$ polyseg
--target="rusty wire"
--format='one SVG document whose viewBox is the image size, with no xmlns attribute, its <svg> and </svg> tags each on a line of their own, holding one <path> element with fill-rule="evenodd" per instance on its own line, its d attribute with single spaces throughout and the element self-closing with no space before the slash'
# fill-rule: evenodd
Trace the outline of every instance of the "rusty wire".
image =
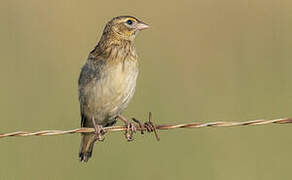
<svg viewBox="0 0 292 180">
<path fill-rule="evenodd" d="M 149 114 L 149 121 L 144 124 L 139 123 L 136 127 L 137 131 L 141 131 L 142 134 L 144 130 L 145 131 L 149 131 L 147 124 L 148 123 L 153 124 L 154 129 L 151 130 L 154 131 L 154 132 L 158 141 L 159 139 L 156 130 L 167 130 L 181 128 L 192 128 L 213 127 L 223 127 L 246 126 L 264 125 L 271 124 L 285 124 L 292 123 L 292 118 L 282 118 L 271 120 L 262 120 L 264 119 L 239 122 L 231 122 L 221 121 L 202 123 L 204 122 L 197 122 L 181 124 L 171 125 L 154 125 L 151 121 L 151 114 Z M 66 134 L 87 133 L 92 133 L 95 131 L 94 128 L 76 128 L 78 129 L 66 130 L 45 130 L 33 132 L 22 131 L 18 131 L 9 133 L 0 133 L 0 138 L 9 137 L 18 137 L 37 136 L 41 136 L 62 135 Z M 108 127 L 104 128 L 107 132 L 124 131 L 126 131 L 127 127 L 125 126 L 111 126 L 113 127 Z"/>
</svg>

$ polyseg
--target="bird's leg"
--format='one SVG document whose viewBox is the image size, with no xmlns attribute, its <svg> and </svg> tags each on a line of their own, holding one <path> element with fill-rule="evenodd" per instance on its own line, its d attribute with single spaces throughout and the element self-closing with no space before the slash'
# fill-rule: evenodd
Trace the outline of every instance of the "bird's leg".
<svg viewBox="0 0 292 180">
<path fill-rule="evenodd" d="M 135 125 L 127 120 L 126 118 L 121 115 L 117 115 L 116 118 L 117 118 L 124 122 L 126 127 L 125 136 L 128 141 L 132 141 L 133 140 L 132 135 L 133 137 L 133 133 L 136 133 L 137 129 Z"/>
<path fill-rule="evenodd" d="M 144 135 L 144 127 L 140 121 L 135 118 L 132 118 L 132 120 L 138 124 L 142 135 L 143 133 Z"/>
<path fill-rule="evenodd" d="M 94 117 L 93 116 L 92 121 L 95 131 L 95 139 L 94 141 L 98 140 L 99 141 L 103 141 L 104 139 L 103 135 L 107 132 L 106 131 L 102 126 L 97 124 L 95 121 Z"/>
</svg>

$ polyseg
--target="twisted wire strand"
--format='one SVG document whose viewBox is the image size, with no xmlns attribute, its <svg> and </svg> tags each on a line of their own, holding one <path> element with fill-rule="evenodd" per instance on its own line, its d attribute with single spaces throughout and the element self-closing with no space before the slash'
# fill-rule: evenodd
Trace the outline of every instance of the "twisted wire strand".
<svg viewBox="0 0 292 180">
<path fill-rule="evenodd" d="M 285 124 L 292 123 L 292 118 L 278 118 L 280 119 L 268 120 L 261 119 L 259 120 L 255 120 L 240 122 L 231 122 L 221 121 L 202 123 L 204 122 L 197 122 L 181 124 L 171 125 L 154 125 L 155 130 L 166 130 L 182 128 L 192 128 L 213 127 L 224 127 L 245 126 L 265 125 L 270 124 Z M 22 131 L 18 131 L 9 133 L 0 133 L 0 138 L 9 137 L 17 137 L 38 136 L 42 136 L 63 135 L 67 134 L 86 133 L 90 133 L 95 132 L 94 128 L 76 128 L 78 129 L 66 130 L 45 130 L 33 132 Z M 125 126 L 111 126 L 113 127 L 109 127 L 103 128 L 108 132 L 125 131 L 127 127 Z M 136 126 L 137 131 L 145 131 L 147 130 L 147 126 L 143 125 Z"/>
</svg>

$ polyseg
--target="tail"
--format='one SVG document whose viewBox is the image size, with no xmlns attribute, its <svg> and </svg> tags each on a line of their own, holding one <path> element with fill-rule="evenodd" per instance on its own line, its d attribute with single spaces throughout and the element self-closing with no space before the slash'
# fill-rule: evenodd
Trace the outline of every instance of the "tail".
<svg viewBox="0 0 292 180">
<path fill-rule="evenodd" d="M 94 137 L 96 135 L 92 134 L 82 134 L 81 144 L 80 145 L 79 158 L 81 162 L 87 162 L 91 156 L 92 155 L 93 147 L 95 142 Z"/>
</svg>

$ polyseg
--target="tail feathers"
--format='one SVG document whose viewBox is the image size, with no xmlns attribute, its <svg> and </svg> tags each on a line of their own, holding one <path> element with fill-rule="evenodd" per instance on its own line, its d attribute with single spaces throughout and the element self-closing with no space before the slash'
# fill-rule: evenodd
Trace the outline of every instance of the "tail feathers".
<svg viewBox="0 0 292 180">
<path fill-rule="evenodd" d="M 94 135 L 90 134 L 83 134 L 82 137 L 81 141 L 79 154 L 79 158 L 81 162 L 87 162 L 92 155 L 92 153 L 95 141 L 94 138 L 95 138 Z"/>
</svg>

